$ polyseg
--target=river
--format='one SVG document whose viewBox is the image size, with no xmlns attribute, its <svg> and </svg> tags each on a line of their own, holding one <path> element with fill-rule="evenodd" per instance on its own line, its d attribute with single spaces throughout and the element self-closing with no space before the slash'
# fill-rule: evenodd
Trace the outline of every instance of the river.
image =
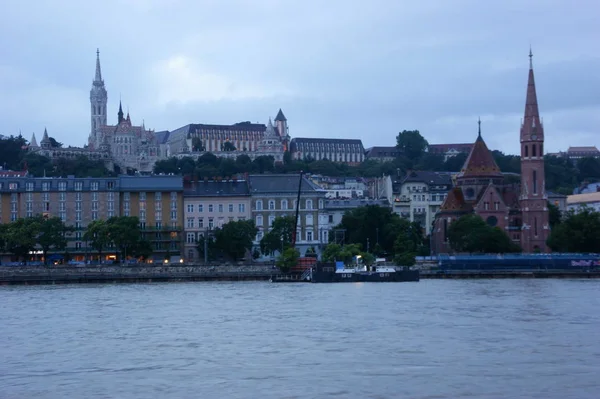
<svg viewBox="0 0 600 399">
<path fill-rule="evenodd" d="M 600 280 L 503 279 L 499 280 L 423 280 L 419 283 L 317 284 L 270 284 L 266 282 L 226 282 L 33 286 L 0 286 L 0 399 L 43 398 L 395 398 L 427 399 L 440 398 L 600 398 Z"/>
</svg>

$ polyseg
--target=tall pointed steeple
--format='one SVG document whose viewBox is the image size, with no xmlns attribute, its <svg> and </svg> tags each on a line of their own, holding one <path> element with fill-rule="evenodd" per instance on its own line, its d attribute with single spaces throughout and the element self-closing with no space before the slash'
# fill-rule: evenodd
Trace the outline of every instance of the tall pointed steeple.
<svg viewBox="0 0 600 399">
<path fill-rule="evenodd" d="M 90 134 L 88 140 L 88 144 L 93 148 L 98 145 L 100 141 L 96 134 L 100 128 L 107 125 L 107 103 L 108 101 L 107 92 L 102 78 L 99 55 L 99 49 L 97 49 L 97 53 L 95 75 L 90 92 L 90 97 L 91 125 Z"/>
<path fill-rule="evenodd" d="M 103 80 L 102 79 L 100 62 L 99 55 L 99 49 L 97 49 L 96 69 L 95 73 L 95 77 L 94 82 L 98 82 L 102 84 L 103 84 Z"/>
<path fill-rule="evenodd" d="M 45 127 L 43 137 L 40 143 L 41 148 L 47 149 L 51 147 L 51 143 L 47 132 L 47 130 Z"/>
<path fill-rule="evenodd" d="M 39 148 L 36 138 L 35 133 L 33 133 L 32 136 L 29 146 L 31 148 Z"/>
<path fill-rule="evenodd" d="M 533 55 L 530 48 L 529 56 L 530 60 L 529 65 L 529 70 L 524 117 L 521 129 L 521 140 L 538 139 L 543 139 L 543 127 L 540 118 L 535 84 L 532 60 Z M 538 136 L 535 138 L 532 136 Z"/>
<path fill-rule="evenodd" d="M 119 104 L 118 119 L 118 123 L 120 123 L 124 120 L 121 100 Z"/>
<path fill-rule="evenodd" d="M 480 178 L 497 178 L 502 179 L 503 175 L 481 135 L 481 121 L 479 118 L 478 123 L 478 136 L 461 170 L 456 177 L 458 181 L 465 179 Z"/>
</svg>

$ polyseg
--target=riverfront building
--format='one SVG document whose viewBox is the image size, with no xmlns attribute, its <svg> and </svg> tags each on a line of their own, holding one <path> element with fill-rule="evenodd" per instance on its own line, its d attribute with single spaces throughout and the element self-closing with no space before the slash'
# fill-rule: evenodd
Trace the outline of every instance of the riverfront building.
<svg viewBox="0 0 600 399">
<path fill-rule="evenodd" d="M 0 176 L 0 223 L 8 223 L 19 218 L 32 217 L 39 214 L 50 217 L 59 217 L 66 225 L 74 227 L 75 231 L 69 237 L 67 250 L 75 260 L 84 260 L 92 251 L 83 239 L 83 235 L 88 224 L 95 220 L 107 219 L 114 216 L 135 216 L 139 218 L 143 237 L 151 242 L 155 260 L 162 260 L 168 253 L 171 257 L 180 254 L 183 220 L 183 189 L 182 178 L 177 176 L 125 176 L 101 178 L 76 178 L 72 176 L 65 178 L 40 178 L 25 176 Z M 106 259 L 114 258 L 109 249 L 105 255 Z"/>
<path fill-rule="evenodd" d="M 197 249 L 198 241 L 201 237 L 211 233 L 215 228 L 219 228 L 231 221 L 249 220 L 251 216 L 251 202 L 248 181 L 244 180 L 230 179 L 232 180 L 215 180 L 193 181 L 186 185 L 184 193 L 185 251 L 186 260 L 191 261 L 201 260 Z"/>
</svg>

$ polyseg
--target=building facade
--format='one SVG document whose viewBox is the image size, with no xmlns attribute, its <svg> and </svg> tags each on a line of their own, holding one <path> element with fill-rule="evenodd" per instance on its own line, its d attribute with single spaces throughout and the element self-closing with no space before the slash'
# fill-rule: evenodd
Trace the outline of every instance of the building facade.
<svg viewBox="0 0 600 399">
<path fill-rule="evenodd" d="M 449 193 L 435 218 L 432 245 L 432 250 L 437 253 L 447 253 L 452 252 L 448 239 L 448 229 L 452 222 L 466 214 L 474 213 L 482 217 L 490 226 L 499 228 L 505 231 L 511 240 L 521 246 L 524 253 L 549 252 L 546 242 L 550 230 L 548 209 L 544 178 L 544 128 L 540 119 L 530 52 L 530 62 L 524 118 L 520 130 L 521 156 L 521 186 L 505 184 L 503 176 L 481 135 L 481 130 L 462 169 L 456 177 L 456 186 Z"/>
<path fill-rule="evenodd" d="M 254 244 L 258 247 L 260 241 L 269 230 L 276 217 L 290 216 L 295 217 L 297 198 L 300 181 L 300 174 L 288 174 L 282 175 L 275 174 L 271 175 L 249 175 L 249 185 L 251 197 L 251 214 L 259 231 Z M 296 245 L 302 256 L 308 248 L 313 247 L 318 250 L 324 236 L 323 232 L 328 226 L 320 225 L 319 213 L 324 208 L 325 192 L 304 176 L 302 177 Z"/>
<path fill-rule="evenodd" d="M 108 178 L 40 178 L 24 176 L 26 177 L 0 177 L 0 223 L 8 223 L 17 219 L 42 215 L 50 217 L 58 217 L 68 226 L 74 227 L 75 231 L 70 235 L 67 250 L 77 260 L 89 259 L 93 251 L 83 239 L 83 235 L 90 222 L 97 220 L 104 220 L 114 216 L 137 216 L 140 220 L 140 226 L 143 238 L 151 242 L 155 257 L 162 259 L 165 254 L 179 255 L 182 229 L 183 207 L 183 186 L 181 177 L 173 176 L 123 176 Z M 111 254 L 110 248 L 103 259 L 108 260 Z"/>
<path fill-rule="evenodd" d="M 251 220 L 251 201 L 249 188 L 247 180 L 215 180 L 195 181 L 191 182 L 184 192 L 185 253 L 186 261 L 195 261 L 202 260 L 197 248 L 198 240 L 216 228 L 220 228 L 225 224 L 232 221 Z"/>
<path fill-rule="evenodd" d="M 355 139 L 334 139 L 312 138 L 293 138 L 290 145 L 292 159 L 301 160 L 308 159 L 321 160 L 326 159 L 333 162 L 344 163 L 351 165 L 356 165 L 364 161 L 365 157 L 365 151 L 361 140 Z"/>
<path fill-rule="evenodd" d="M 444 156 L 445 162 L 447 159 L 460 154 L 469 154 L 474 144 L 466 143 L 456 143 L 454 144 L 432 144 L 428 145 L 427 150 L 430 153 Z"/>
<path fill-rule="evenodd" d="M 579 194 L 571 195 L 567 197 L 567 210 L 577 212 L 585 207 L 596 212 L 600 212 L 600 192 L 592 192 L 594 193 Z"/>
<path fill-rule="evenodd" d="M 368 160 L 373 160 L 381 162 L 388 162 L 393 161 L 401 155 L 402 151 L 395 146 L 374 146 L 366 149 L 365 154 L 365 158 Z"/>
<path fill-rule="evenodd" d="M 431 234 L 434 219 L 442 204 L 452 187 L 452 181 L 450 173 L 423 171 L 409 171 L 403 178 L 394 185 L 393 211 L 401 217 L 410 221 L 419 223 L 423 228 L 426 235 Z"/>
</svg>

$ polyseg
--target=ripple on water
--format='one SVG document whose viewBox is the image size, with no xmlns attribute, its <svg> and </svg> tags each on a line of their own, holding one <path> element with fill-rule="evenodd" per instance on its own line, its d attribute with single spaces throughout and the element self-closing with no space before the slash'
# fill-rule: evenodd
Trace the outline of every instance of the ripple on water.
<svg viewBox="0 0 600 399">
<path fill-rule="evenodd" d="M 527 280 L 425 281 L 414 284 L 270 284 L 262 282 L 0 287 L 0 314 L 3 344 L 0 348 L 0 397 L 15 398 L 33 397 L 140 398 L 156 397 L 195 398 L 311 398 L 332 397 L 355 398 L 596 398 L 600 388 L 600 349 L 595 341 L 600 326 L 598 280 Z"/>
</svg>

